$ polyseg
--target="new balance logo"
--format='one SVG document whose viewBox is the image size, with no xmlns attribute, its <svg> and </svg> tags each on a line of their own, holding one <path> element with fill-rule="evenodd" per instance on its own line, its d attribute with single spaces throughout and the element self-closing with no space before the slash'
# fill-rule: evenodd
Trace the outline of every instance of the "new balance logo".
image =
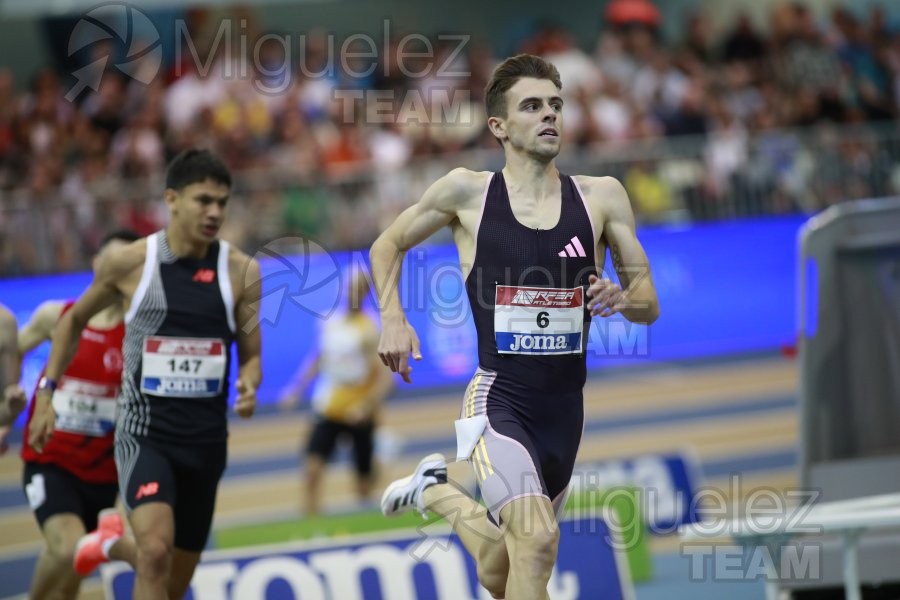
<svg viewBox="0 0 900 600">
<path fill-rule="evenodd" d="M 192 281 L 196 282 L 207 283 L 212 283 L 215 278 L 215 271 L 211 269 L 203 268 L 199 268 L 192 277 Z"/>
<path fill-rule="evenodd" d="M 561 257 L 586 257 L 585 250 L 577 236 L 574 236 L 571 240 L 565 247 L 566 248 L 557 254 Z"/>
<path fill-rule="evenodd" d="M 135 500 L 139 500 L 145 497 L 156 495 L 159 491 L 159 486 L 158 482 L 151 482 L 146 484 L 140 485 L 136 494 Z"/>
</svg>

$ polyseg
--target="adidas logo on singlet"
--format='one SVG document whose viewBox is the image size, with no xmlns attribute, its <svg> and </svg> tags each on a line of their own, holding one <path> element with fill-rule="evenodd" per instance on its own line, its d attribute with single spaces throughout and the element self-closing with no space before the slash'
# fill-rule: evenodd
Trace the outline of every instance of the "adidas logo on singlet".
<svg viewBox="0 0 900 600">
<path fill-rule="evenodd" d="M 563 257 L 568 257 L 572 258 L 577 257 L 586 257 L 586 253 L 580 241 L 576 235 L 570 241 L 563 250 L 558 253 L 558 256 Z"/>
</svg>

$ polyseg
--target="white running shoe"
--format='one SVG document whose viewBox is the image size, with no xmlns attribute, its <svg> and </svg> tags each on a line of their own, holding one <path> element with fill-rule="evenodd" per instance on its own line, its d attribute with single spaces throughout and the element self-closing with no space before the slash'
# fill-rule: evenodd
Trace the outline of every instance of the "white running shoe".
<svg viewBox="0 0 900 600">
<path fill-rule="evenodd" d="M 404 478 L 396 480 L 387 487 L 381 498 L 381 505 L 382 513 L 388 517 L 393 517 L 413 509 L 417 510 L 423 517 L 427 517 L 427 511 L 424 505 L 423 491 L 432 485 L 443 483 L 447 483 L 447 466 L 445 458 L 442 454 L 434 453 L 422 459 L 412 474 Z"/>
</svg>

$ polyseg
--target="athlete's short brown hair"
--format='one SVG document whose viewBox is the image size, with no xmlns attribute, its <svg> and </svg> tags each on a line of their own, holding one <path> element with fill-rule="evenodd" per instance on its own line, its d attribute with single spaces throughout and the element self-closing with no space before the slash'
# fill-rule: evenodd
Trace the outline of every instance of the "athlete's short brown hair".
<svg viewBox="0 0 900 600">
<path fill-rule="evenodd" d="M 562 88 L 560 74 L 554 65 L 537 56 L 526 54 L 521 54 L 506 59 L 494 69 L 490 80 L 486 87 L 485 98 L 485 105 L 487 117 L 507 117 L 506 92 L 521 78 L 549 79 L 558 89 Z"/>
</svg>

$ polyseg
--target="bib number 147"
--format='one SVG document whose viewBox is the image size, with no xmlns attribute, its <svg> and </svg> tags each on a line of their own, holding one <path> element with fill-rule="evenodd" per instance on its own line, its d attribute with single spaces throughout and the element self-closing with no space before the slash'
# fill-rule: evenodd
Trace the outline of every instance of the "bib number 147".
<svg viewBox="0 0 900 600">
<path fill-rule="evenodd" d="M 198 359 L 182 359 L 180 360 L 172 358 L 166 362 L 170 369 L 171 373 L 198 373 L 202 364 L 202 360 Z"/>
</svg>

